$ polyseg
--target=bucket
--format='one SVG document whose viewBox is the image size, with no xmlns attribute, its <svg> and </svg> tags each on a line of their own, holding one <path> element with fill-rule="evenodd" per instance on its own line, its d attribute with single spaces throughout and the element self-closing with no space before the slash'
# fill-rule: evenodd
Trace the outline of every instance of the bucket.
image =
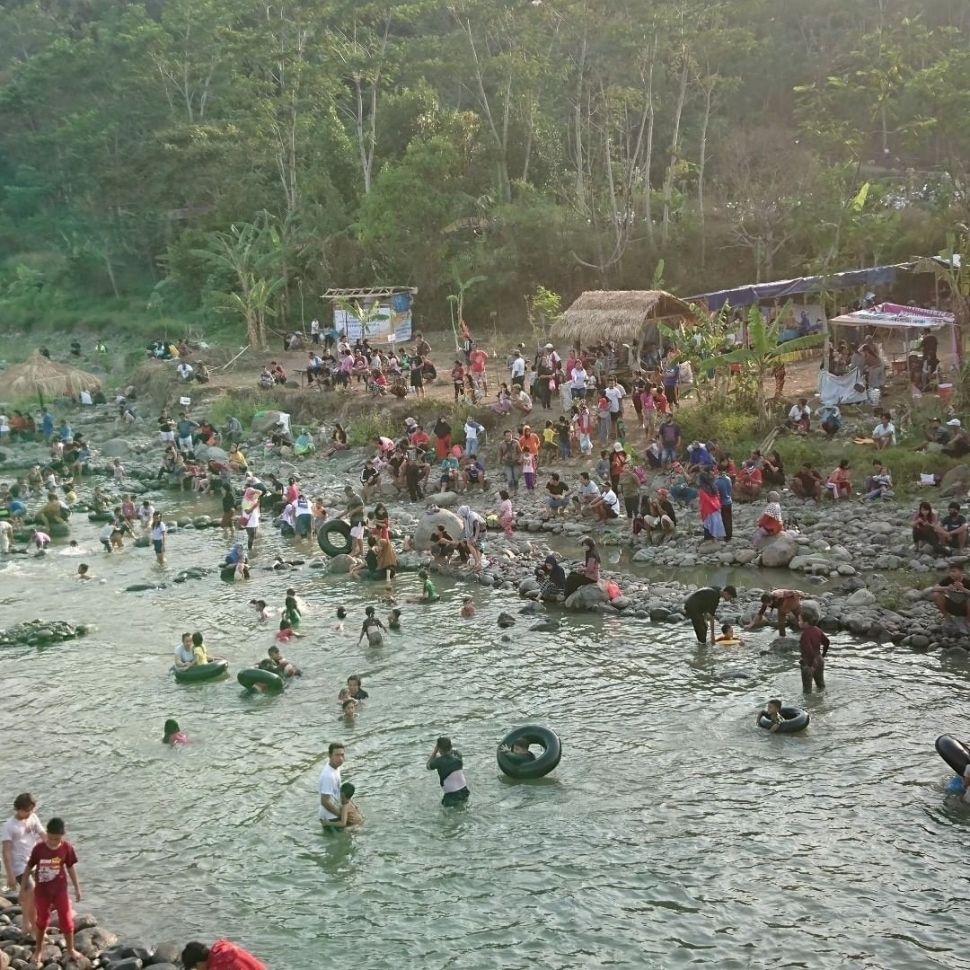
<svg viewBox="0 0 970 970">
<path fill-rule="evenodd" d="M 940 383 L 938 386 L 938 395 L 941 402 L 947 404 L 951 401 L 953 394 L 953 387 L 952 383 Z"/>
</svg>

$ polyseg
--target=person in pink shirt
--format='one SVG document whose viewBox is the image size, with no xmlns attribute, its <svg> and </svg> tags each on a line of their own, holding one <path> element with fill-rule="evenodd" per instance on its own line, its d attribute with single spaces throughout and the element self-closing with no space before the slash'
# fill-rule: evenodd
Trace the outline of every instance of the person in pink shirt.
<svg viewBox="0 0 970 970">
<path fill-rule="evenodd" d="M 651 385 L 647 384 L 640 396 L 642 420 L 642 425 L 648 439 L 652 439 L 655 431 L 657 410 L 657 404 Z"/>
<path fill-rule="evenodd" d="M 185 970 L 268 970 L 268 967 L 251 954 L 240 947 L 226 940 L 218 940 L 210 947 L 196 941 L 188 942 L 181 953 L 181 962 Z"/>
</svg>

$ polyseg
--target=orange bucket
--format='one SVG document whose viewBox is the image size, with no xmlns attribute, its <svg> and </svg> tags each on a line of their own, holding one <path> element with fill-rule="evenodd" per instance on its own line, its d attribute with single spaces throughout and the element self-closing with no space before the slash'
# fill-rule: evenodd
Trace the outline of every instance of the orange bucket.
<svg viewBox="0 0 970 970">
<path fill-rule="evenodd" d="M 938 387 L 938 395 L 941 402 L 947 404 L 951 401 L 953 394 L 953 387 L 952 383 L 941 383 Z"/>
</svg>

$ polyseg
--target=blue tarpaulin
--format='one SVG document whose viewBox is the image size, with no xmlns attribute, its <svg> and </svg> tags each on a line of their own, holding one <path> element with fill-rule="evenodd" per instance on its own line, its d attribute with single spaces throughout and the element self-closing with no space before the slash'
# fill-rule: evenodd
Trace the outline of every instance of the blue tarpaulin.
<svg viewBox="0 0 970 970">
<path fill-rule="evenodd" d="M 712 311 L 720 310 L 725 304 L 735 307 L 747 306 L 764 301 L 782 300 L 804 294 L 861 287 L 869 288 L 880 285 L 892 285 L 896 280 L 897 270 L 906 266 L 889 265 L 822 276 L 812 276 L 761 284 L 755 284 L 688 297 L 687 302 L 703 303 Z"/>
</svg>

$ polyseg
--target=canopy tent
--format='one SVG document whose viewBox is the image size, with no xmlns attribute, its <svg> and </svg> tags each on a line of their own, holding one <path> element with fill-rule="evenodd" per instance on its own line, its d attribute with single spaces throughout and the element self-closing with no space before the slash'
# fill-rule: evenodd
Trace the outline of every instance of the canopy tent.
<svg viewBox="0 0 970 970">
<path fill-rule="evenodd" d="M 67 396 L 76 397 L 83 391 L 95 392 L 101 390 L 101 382 L 96 376 L 68 365 L 52 361 L 37 352 L 24 363 L 8 368 L 0 373 L 0 383 L 5 397 L 14 400 L 40 394 L 50 398 Z"/>
<path fill-rule="evenodd" d="M 648 328 L 662 321 L 674 326 L 680 323 L 693 321 L 695 317 L 689 305 L 666 291 L 656 290 L 640 291 L 629 290 L 625 291 L 588 291 L 583 293 L 562 315 L 552 329 L 552 336 L 565 343 L 591 343 L 605 340 L 618 344 L 634 345 L 642 342 Z"/>
<path fill-rule="evenodd" d="M 830 324 L 837 325 L 873 328 L 888 328 L 910 330 L 940 329 L 954 324 L 955 320 L 954 314 L 941 310 L 922 308 L 890 303 L 883 303 L 870 308 L 841 315 L 831 319 Z"/>
<path fill-rule="evenodd" d="M 879 285 L 892 285 L 896 280 L 898 270 L 908 269 L 910 264 L 897 264 L 826 275 L 810 276 L 767 283 L 754 284 L 687 297 L 690 302 L 703 303 L 712 311 L 720 310 L 726 303 L 733 307 L 749 306 L 762 301 L 781 300 L 804 294 L 864 287 L 870 288 Z"/>
</svg>

